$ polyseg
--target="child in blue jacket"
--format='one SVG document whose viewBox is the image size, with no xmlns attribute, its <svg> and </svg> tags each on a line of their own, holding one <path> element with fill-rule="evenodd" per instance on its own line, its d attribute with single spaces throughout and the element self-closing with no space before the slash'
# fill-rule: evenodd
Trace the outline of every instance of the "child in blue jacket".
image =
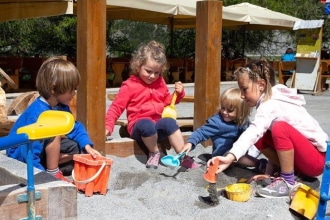
<svg viewBox="0 0 330 220">
<path fill-rule="evenodd" d="M 19 117 L 11 129 L 9 134 L 16 134 L 18 128 L 31 124 L 36 122 L 41 113 L 48 110 L 56 110 L 70 112 L 69 104 L 76 93 L 75 91 L 80 81 L 80 75 L 76 67 L 70 62 L 58 57 L 51 57 L 44 62 L 40 68 L 36 80 L 36 86 L 40 95 Z M 59 167 L 67 168 L 66 175 L 70 175 L 73 167 L 73 154 L 84 153 L 90 154 L 94 157 L 101 155 L 97 150 L 93 149 L 93 144 L 89 137 L 85 128 L 82 123 L 76 121 L 73 130 L 65 136 L 59 136 L 41 141 L 33 141 L 33 163 L 34 167 L 52 174 L 56 178 L 70 182 L 67 178 L 65 178 Z M 7 156 L 18 160 L 25 163 L 27 158 L 27 145 L 26 144 L 11 148 L 6 150 Z"/>
<path fill-rule="evenodd" d="M 220 99 L 220 107 L 219 112 L 208 118 L 205 124 L 192 133 L 186 142 L 184 149 L 188 152 L 196 147 L 196 145 L 211 138 L 213 143 L 212 150 L 212 157 L 218 156 L 222 156 L 231 149 L 233 144 L 248 126 L 249 122 L 248 118 L 250 114 L 250 109 L 246 102 L 241 97 L 241 92 L 239 88 L 229 88 L 222 93 Z M 263 173 L 266 166 L 266 162 L 263 158 L 260 161 L 256 158 L 261 154 L 253 145 L 247 154 L 241 158 L 237 163 L 244 167 L 255 167 L 257 172 Z"/>
<path fill-rule="evenodd" d="M 293 49 L 289 47 L 289 49 L 288 47 L 285 53 L 281 58 L 282 61 L 296 61 L 296 59 Z"/>
</svg>

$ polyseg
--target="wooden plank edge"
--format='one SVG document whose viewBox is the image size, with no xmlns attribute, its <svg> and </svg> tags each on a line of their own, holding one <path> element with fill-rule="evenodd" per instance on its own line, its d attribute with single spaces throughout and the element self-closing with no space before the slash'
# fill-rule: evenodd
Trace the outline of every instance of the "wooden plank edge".
<svg viewBox="0 0 330 220">
<path fill-rule="evenodd" d="M 104 148 L 106 149 L 105 154 L 107 155 L 111 155 L 119 157 L 126 157 L 134 155 L 145 155 L 145 154 L 142 149 L 141 149 L 137 143 L 137 142 L 130 138 L 115 138 L 113 139 L 105 142 L 106 147 Z M 182 132 L 182 135 L 185 141 L 186 141 L 191 134 L 191 132 Z"/>
</svg>

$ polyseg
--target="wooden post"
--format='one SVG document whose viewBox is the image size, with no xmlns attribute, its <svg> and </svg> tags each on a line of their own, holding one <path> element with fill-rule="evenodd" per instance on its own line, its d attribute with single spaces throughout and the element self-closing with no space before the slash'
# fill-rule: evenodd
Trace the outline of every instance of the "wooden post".
<svg viewBox="0 0 330 220">
<path fill-rule="evenodd" d="M 105 104 L 106 82 L 106 0 L 79 0 L 77 3 L 77 66 L 81 75 L 81 82 L 78 88 L 77 97 L 77 120 L 82 122 L 85 126 L 91 138 L 95 145 L 95 149 L 99 150 L 103 155 L 105 152 Z"/>
<path fill-rule="evenodd" d="M 1 84 L 0 82 L 0 118 L 1 122 L 6 121 L 7 119 L 6 103 L 6 94 L 4 90 L 2 89 Z"/>
<path fill-rule="evenodd" d="M 216 113 L 219 102 L 220 91 L 221 47 L 222 25 L 222 1 L 198 1 L 196 11 L 196 34 L 195 69 L 195 83 L 194 94 L 195 98 L 194 105 L 194 130 L 204 124 L 207 118 Z"/>
</svg>

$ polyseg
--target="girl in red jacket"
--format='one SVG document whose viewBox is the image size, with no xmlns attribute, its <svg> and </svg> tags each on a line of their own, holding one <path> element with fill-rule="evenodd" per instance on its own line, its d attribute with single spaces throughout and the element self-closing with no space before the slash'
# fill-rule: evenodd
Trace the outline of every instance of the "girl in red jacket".
<svg viewBox="0 0 330 220">
<path fill-rule="evenodd" d="M 162 112 L 165 106 L 169 105 L 172 97 L 167 86 L 162 74 L 166 73 L 168 69 L 168 65 L 165 53 L 165 49 L 163 45 L 153 40 L 147 44 L 140 46 L 138 50 L 134 52 L 130 63 L 131 75 L 127 80 L 123 82 L 115 99 L 107 111 L 105 124 L 106 128 L 105 136 L 110 135 L 113 131 L 115 123 L 124 111 L 126 109 L 128 124 L 127 128 L 131 138 L 135 139 L 140 145 L 144 145 L 149 150 L 149 156 L 145 166 L 148 168 L 158 168 L 160 154 L 157 143 L 167 137 L 177 154 L 183 150 L 184 142 L 181 132 L 174 118 L 161 118 Z M 176 105 L 185 96 L 184 87 L 181 82 L 175 82 L 175 89 L 177 96 Z M 187 156 L 181 161 L 181 166 L 188 168 L 196 168 L 200 166 L 191 158 Z"/>
</svg>

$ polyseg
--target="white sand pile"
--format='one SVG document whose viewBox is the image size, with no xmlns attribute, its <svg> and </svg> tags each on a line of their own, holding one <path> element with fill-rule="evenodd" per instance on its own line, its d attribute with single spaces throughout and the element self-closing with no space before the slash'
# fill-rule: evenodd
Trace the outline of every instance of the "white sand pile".
<svg viewBox="0 0 330 220">
<path fill-rule="evenodd" d="M 78 194 L 78 220 L 103 219 L 206 219 L 251 219 L 255 220 L 276 219 L 299 219 L 289 211 L 288 199 L 269 199 L 252 196 L 247 202 L 237 202 L 229 200 L 222 194 L 219 195 L 219 205 L 215 206 L 208 205 L 201 201 L 199 197 L 209 197 L 206 187 L 208 184 L 203 178 L 205 166 L 195 170 L 187 170 L 183 168 L 172 169 L 161 165 L 155 170 L 145 168 L 146 156 L 132 156 L 125 158 L 116 157 L 108 155 L 114 162 L 111 168 L 110 178 L 108 188 L 109 190 L 106 195 L 94 195 L 86 198 L 84 194 Z M 222 174 L 218 176 L 217 188 L 224 187 L 229 184 L 237 182 L 238 179 L 251 177 L 254 173 L 249 170 L 235 167 L 231 167 L 226 174 Z M 195 160 L 199 162 L 204 163 L 206 157 L 210 157 L 211 147 L 205 148 L 198 144 L 197 150 L 191 152 L 191 156 L 195 156 Z M 173 150 L 167 153 L 173 154 Z"/>
</svg>

